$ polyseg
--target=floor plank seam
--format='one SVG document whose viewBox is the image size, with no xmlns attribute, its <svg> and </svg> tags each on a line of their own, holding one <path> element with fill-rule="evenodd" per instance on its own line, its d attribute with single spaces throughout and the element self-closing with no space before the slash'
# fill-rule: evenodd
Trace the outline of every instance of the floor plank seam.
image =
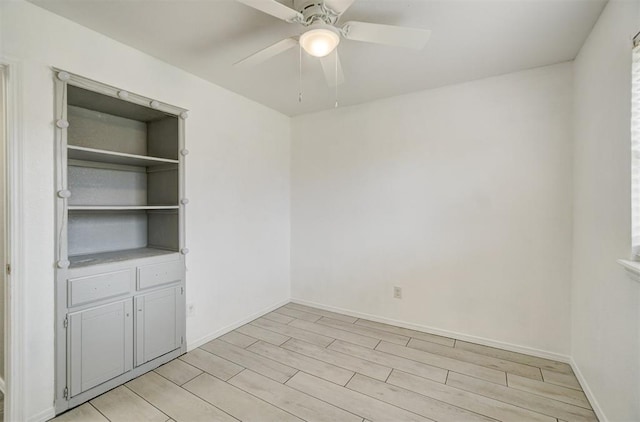
<svg viewBox="0 0 640 422">
<path fill-rule="evenodd" d="M 332 403 L 326 402 L 297 389 L 286 384 L 286 382 L 282 385 L 285 385 L 290 388 L 313 399 L 318 400 L 326 404 L 340 409 L 338 406 L 336 406 Z M 261 397 L 257 396 L 251 392 L 243 389 L 240 387 L 236 387 L 246 393 L 259 399 L 263 399 Z M 275 404 L 268 402 L 271 405 L 280 409 L 286 412 L 286 409 L 281 408 Z M 344 409 L 341 409 L 342 410 L 349 413 L 355 415 L 353 416 L 362 417 Z M 302 416 L 293 414 L 296 417 L 306 421 Z M 247 371 L 251 371 L 248 368 Z"/>
<path fill-rule="evenodd" d="M 594 410 L 590 407 L 586 407 L 582 405 L 573 403 L 568 403 L 568 402 L 552 398 L 533 392 L 516 388 L 513 388 L 516 390 L 531 394 L 544 399 L 551 400 L 561 403 L 567 404 L 573 406 L 579 407 L 586 410 L 590 411 Z"/>
<path fill-rule="evenodd" d="M 189 393 L 213 407 L 219 410 L 223 413 L 227 415 L 234 420 L 240 422 L 244 422 L 239 419 L 235 417 L 231 414 L 210 402 L 205 399 L 197 394 L 193 393 L 188 390 L 184 390 Z"/>
<path fill-rule="evenodd" d="M 390 377 L 393 372 L 394 369 L 392 369 L 389 373 L 384 381 L 384 383 L 387 383 Z"/>
<path fill-rule="evenodd" d="M 436 401 L 444 405 L 451 406 L 464 411 L 476 414 L 477 415 L 494 420 L 499 421 L 499 420 L 492 417 L 488 415 L 477 412 L 473 410 L 469 409 L 441 400 L 437 398 L 422 394 L 400 386 L 394 386 L 401 389 L 405 391 L 411 392 L 423 397 Z M 392 385 L 394 384 L 389 384 Z"/>
<path fill-rule="evenodd" d="M 349 379 L 344 385 L 341 386 L 346 387 L 348 383 L 352 381 L 351 380 L 359 373 L 355 372 L 354 372 L 352 376 Z"/>
<path fill-rule="evenodd" d="M 294 417 L 301 419 L 300 417 L 293 414 L 279 407 L 272 403 L 270 403 L 262 398 L 252 394 L 251 393 L 233 385 L 225 381 L 225 383 L 242 391 L 254 398 L 266 404 L 282 411 L 289 414 Z M 231 414 L 221 409 L 213 403 L 212 403 L 203 397 L 201 397 L 193 392 L 192 394 L 201 399 L 232 417 L 232 418 L 241 422 L 243 422 Z M 188 391 L 190 390 L 185 390 Z"/>
<path fill-rule="evenodd" d="M 403 356 L 389 352 L 380 350 L 376 348 L 375 350 L 383 353 L 387 353 L 394 356 L 413 361 L 414 362 L 419 363 L 441 369 L 447 371 L 452 370 L 443 366 L 438 366 L 434 364 L 426 363 L 409 357 Z M 465 373 L 465 375 L 495 384 L 504 386 L 504 384 L 494 382 L 490 380 L 471 375 Z M 479 365 L 468 363 L 469 362 L 459 361 L 462 362 L 470 364 L 468 365 L 473 365 L 482 368 L 486 368 Z M 493 369 L 495 371 L 500 372 L 504 372 L 506 377 L 506 372 Z M 451 357 L 446 359 L 452 359 Z M 491 369 L 490 367 L 486 369 Z"/>
<path fill-rule="evenodd" d="M 453 388 L 456 388 L 474 394 L 480 395 L 484 397 L 498 401 L 513 406 L 532 412 L 537 413 L 553 418 L 560 419 L 556 415 L 548 413 L 544 413 L 541 411 L 530 408 L 524 407 L 523 406 L 506 401 L 503 399 L 485 394 L 481 392 L 472 391 L 468 389 L 464 389 L 446 384 Z M 464 374 L 460 375 L 467 376 L 472 378 L 474 377 Z M 543 398 L 547 400 L 551 400 L 552 399 Z M 485 381 L 484 379 L 480 381 Z M 595 420 L 597 421 L 597 417 Z M 594 415 L 595 418 L 595 412 Z M 451 371 L 454 372 L 456 371 Z M 495 384 L 498 385 L 500 384 Z"/>
<path fill-rule="evenodd" d="M 157 410 L 161 413 L 167 416 L 167 418 L 172 419 L 172 417 L 163 411 L 140 395 L 130 388 L 125 384 L 122 386 L 124 387 L 135 395 L 137 396 L 144 401 Z M 178 387 L 182 388 L 181 386 Z"/>
<path fill-rule="evenodd" d="M 357 414 L 351 411 L 341 407 L 335 404 L 322 399 L 316 396 L 314 396 L 304 391 L 298 389 L 292 386 L 285 383 L 287 386 L 301 393 L 320 401 L 329 405 L 337 408 L 353 415 L 362 418 L 363 420 L 367 418 L 366 417 L 362 415 Z"/>
<path fill-rule="evenodd" d="M 477 414 L 477 415 L 493 419 L 488 416 L 448 403 L 438 399 L 415 392 L 405 388 L 389 384 L 406 392 L 413 393 L 420 396 L 430 400 L 436 401 L 442 404 L 442 405 L 454 407 L 463 411 Z M 351 390 L 357 392 L 366 396 L 383 402 L 390 405 L 425 418 L 429 418 L 429 416 L 424 415 L 412 410 L 403 407 L 397 404 L 379 399 L 372 395 L 355 390 L 347 386 Z"/>
<path fill-rule="evenodd" d="M 93 405 L 90 400 L 89 405 L 94 409 L 107 420 L 110 421 L 110 419 L 94 405 Z"/>
</svg>

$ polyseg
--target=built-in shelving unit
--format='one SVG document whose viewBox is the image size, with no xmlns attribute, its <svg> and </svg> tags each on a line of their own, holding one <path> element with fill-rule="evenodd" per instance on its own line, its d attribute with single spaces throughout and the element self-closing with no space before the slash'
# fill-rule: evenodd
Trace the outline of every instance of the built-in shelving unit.
<svg viewBox="0 0 640 422">
<path fill-rule="evenodd" d="M 184 163 L 187 152 L 184 146 L 184 122 L 186 110 L 134 94 L 56 69 L 56 216 L 56 413 L 63 412 L 185 353 L 185 269 L 184 208 L 188 202 L 184 194 Z"/>
<path fill-rule="evenodd" d="M 68 188 L 71 194 L 68 200 L 68 253 L 71 262 L 77 262 L 74 256 L 136 250 L 140 248 L 179 251 L 179 158 L 178 131 L 179 117 L 114 98 L 76 86 L 67 86 L 67 116 L 68 122 L 66 151 Z"/>
</svg>

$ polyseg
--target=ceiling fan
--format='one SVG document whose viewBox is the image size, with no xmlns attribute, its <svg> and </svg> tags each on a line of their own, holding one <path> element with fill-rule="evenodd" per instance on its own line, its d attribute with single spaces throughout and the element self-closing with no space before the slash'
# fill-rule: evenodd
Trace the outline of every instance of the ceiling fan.
<svg viewBox="0 0 640 422">
<path fill-rule="evenodd" d="M 236 66 L 252 66 L 258 64 L 299 45 L 310 55 L 319 58 L 328 84 L 333 87 L 343 82 L 344 78 L 336 48 L 342 39 L 359 41 L 410 48 L 419 50 L 425 46 L 431 34 L 430 30 L 353 21 L 349 21 L 339 26 L 338 22 L 342 14 L 352 5 L 355 0 L 293 0 L 293 9 L 275 0 L 236 0 L 241 3 L 290 23 L 300 24 L 304 29 L 299 38 L 287 38 L 277 42 L 235 63 Z M 334 59 L 329 58 L 329 54 L 336 49 Z"/>
</svg>

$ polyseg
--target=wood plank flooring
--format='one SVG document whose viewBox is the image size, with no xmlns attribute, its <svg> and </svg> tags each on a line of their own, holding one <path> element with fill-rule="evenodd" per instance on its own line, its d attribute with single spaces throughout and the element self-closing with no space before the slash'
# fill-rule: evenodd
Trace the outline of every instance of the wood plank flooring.
<svg viewBox="0 0 640 422">
<path fill-rule="evenodd" d="M 296 422 L 300 421 L 391 422 L 418 421 L 456 422 L 462 421 L 551 422 L 598 421 L 571 368 L 567 364 L 366 320 L 290 303 L 188 353 L 126 384 L 108 392 L 54 419 L 55 422 L 96 421 L 130 422 L 137 421 L 178 422 L 213 421 Z"/>
</svg>

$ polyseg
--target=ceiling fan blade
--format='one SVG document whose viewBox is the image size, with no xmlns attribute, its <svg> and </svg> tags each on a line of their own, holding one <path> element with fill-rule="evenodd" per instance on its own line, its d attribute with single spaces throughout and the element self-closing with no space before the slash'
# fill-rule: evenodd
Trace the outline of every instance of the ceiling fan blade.
<svg viewBox="0 0 640 422">
<path fill-rule="evenodd" d="M 418 50 L 423 48 L 429 39 L 431 31 L 423 29 L 395 26 L 353 21 L 344 23 L 343 32 L 345 38 L 352 40 L 409 48 Z"/>
<path fill-rule="evenodd" d="M 234 66 L 253 66 L 263 62 L 298 45 L 298 41 L 293 38 L 286 38 L 247 57 L 235 63 Z"/>
<path fill-rule="evenodd" d="M 296 20 L 303 20 L 304 18 L 302 14 L 274 0 L 236 0 L 239 2 L 265 13 L 288 22 Z"/>
<path fill-rule="evenodd" d="M 335 49 L 334 54 L 330 54 L 319 59 L 320 60 L 325 76 L 328 86 L 333 87 L 344 83 L 344 76 L 338 53 L 337 49 Z"/>
<path fill-rule="evenodd" d="M 355 0 L 325 0 L 325 5 L 339 15 L 343 13 L 353 4 Z"/>
</svg>

